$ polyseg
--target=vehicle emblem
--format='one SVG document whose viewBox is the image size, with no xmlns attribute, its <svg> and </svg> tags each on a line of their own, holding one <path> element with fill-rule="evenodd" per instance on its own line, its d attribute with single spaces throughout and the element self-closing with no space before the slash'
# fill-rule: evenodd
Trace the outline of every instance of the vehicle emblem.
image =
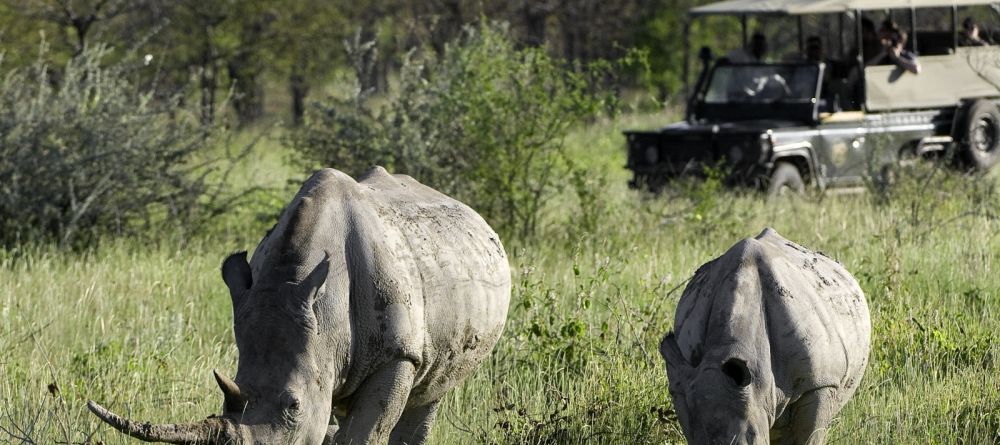
<svg viewBox="0 0 1000 445">
<path fill-rule="evenodd" d="M 830 149 L 830 153 L 831 163 L 836 166 L 840 167 L 846 164 L 848 157 L 849 150 L 848 146 L 846 142 L 841 141 L 835 143 L 831 145 Z"/>
</svg>

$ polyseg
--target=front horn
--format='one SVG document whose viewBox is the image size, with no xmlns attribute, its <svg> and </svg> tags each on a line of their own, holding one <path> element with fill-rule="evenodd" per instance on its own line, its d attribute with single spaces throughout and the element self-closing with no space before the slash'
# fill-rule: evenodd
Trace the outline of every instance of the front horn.
<svg viewBox="0 0 1000 445">
<path fill-rule="evenodd" d="M 120 416 L 110 411 L 93 401 L 88 401 L 87 408 L 102 420 L 118 430 L 132 437 L 143 441 L 193 445 L 208 445 L 220 443 L 231 443 L 234 438 L 229 423 L 219 418 L 209 418 L 199 423 L 185 424 L 162 424 L 140 423 Z"/>
<path fill-rule="evenodd" d="M 214 376 L 220 388 L 224 395 L 224 410 L 228 412 L 233 410 L 238 412 L 243 411 L 246 404 L 246 399 L 242 394 L 242 392 L 236 383 L 217 370 L 212 369 Z"/>
</svg>

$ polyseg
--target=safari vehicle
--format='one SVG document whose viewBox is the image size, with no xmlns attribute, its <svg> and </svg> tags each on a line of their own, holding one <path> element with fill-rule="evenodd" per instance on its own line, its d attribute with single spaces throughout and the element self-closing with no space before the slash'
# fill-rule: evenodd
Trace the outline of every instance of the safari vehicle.
<svg viewBox="0 0 1000 445">
<path fill-rule="evenodd" d="M 979 22 L 985 44 L 994 36 L 987 30 L 1000 22 L 997 6 L 982 0 L 732 0 L 691 8 L 685 35 L 695 20 L 724 19 L 742 29 L 743 50 L 748 51 L 748 27 L 767 30 L 767 23 L 786 23 L 769 32 L 798 49 L 796 56 L 748 63 L 729 57 L 713 57 L 709 48 L 701 49 L 702 71 L 690 94 L 685 120 L 654 131 L 626 131 L 629 169 L 635 174 L 629 186 L 656 191 L 671 179 L 683 175 L 698 175 L 713 167 L 726 172 L 727 184 L 754 186 L 773 194 L 789 190 L 801 191 L 809 184 L 821 189 L 862 186 L 868 181 L 884 179 L 898 164 L 933 155 L 951 160 L 960 168 L 986 171 L 1000 160 L 1000 46 L 962 46 L 970 32 L 960 28 L 970 16 Z M 911 73 L 896 65 L 866 65 L 865 58 L 870 57 L 871 29 L 887 19 L 896 22 L 905 33 L 905 49 L 918 55 L 919 73 Z M 805 60 L 806 28 L 815 29 L 808 39 L 827 42 L 832 51 L 821 60 Z"/>
</svg>

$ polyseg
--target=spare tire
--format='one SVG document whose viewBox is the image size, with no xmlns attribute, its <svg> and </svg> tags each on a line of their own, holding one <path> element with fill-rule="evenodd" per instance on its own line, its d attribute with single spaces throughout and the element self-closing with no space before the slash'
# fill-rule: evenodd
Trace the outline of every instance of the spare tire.
<svg viewBox="0 0 1000 445">
<path fill-rule="evenodd" d="M 966 166 L 978 171 L 987 171 L 1000 160 L 1000 110 L 994 102 L 983 99 L 977 99 L 969 104 L 964 110 L 962 124 L 957 131 L 960 138 L 959 151 L 960 158 Z"/>
</svg>

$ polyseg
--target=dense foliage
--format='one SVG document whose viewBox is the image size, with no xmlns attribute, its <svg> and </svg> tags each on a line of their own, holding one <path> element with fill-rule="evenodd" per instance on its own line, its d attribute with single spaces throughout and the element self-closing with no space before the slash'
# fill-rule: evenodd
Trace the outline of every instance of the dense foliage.
<svg viewBox="0 0 1000 445">
<path fill-rule="evenodd" d="M 400 72 L 398 93 L 392 94 L 387 104 L 373 100 L 360 84 L 352 101 L 320 103 L 307 117 L 305 127 L 291 134 L 292 144 L 309 164 L 338 167 L 357 176 L 373 165 L 382 165 L 395 173 L 405 173 L 474 207 L 503 233 L 523 235 L 534 233 L 544 203 L 555 194 L 567 174 L 564 139 L 570 128 L 614 105 L 612 95 L 594 93 L 594 80 L 610 73 L 608 63 L 576 72 L 537 48 L 516 48 L 502 27 L 484 25 L 466 30 L 464 37 L 445 47 L 439 58 L 433 53 L 412 54 Z"/>
<path fill-rule="evenodd" d="M 41 33 L 53 43 L 53 60 L 62 61 L 99 42 L 114 43 L 121 52 L 136 46 L 152 57 L 152 63 L 160 69 L 158 82 L 174 90 L 195 89 L 206 120 L 212 120 L 220 97 L 232 90 L 235 94 L 229 104 L 241 124 L 253 124 L 263 117 L 279 117 L 288 122 L 299 123 L 309 98 L 321 97 L 329 81 L 348 68 L 350 62 L 343 50 L 343 43 L 359 33 L 364 41 L 376 41 L 381 56 L 364 80 L 365 86 L 385 90 L 405 53 L 417 47 L 440 53 L 448 42 L 461 35 L 463 27 L 484 18 L 510 23 L 512 35 L 519 45 L 542 48 L 555 57 L 585 64 L 598 59 L 616 59 L 632 47 L 648 50 L 656 73 L 652 80 L 662 95 L 676 96 L 684 69 L 681 33 L 685 9 L 709 0 L 626 0 L 580 1 L 496 0 L 475 1 L 445 0 L 431 2 L 417 0 L 224 0 L 0 0 L 0 52 L 6 52 L 17 66 L 32 64 L 33 50 Z M 705 29 L 695 34 L 708 37 L 713 30 Z"/>
<path fill-rule="evenodd" d="M 208 130 L 192 123 L 178 104 L 179 97 L 156 97 L 154 90 L 136 86 L 130 79 L 138 67 L 127 62 L 104 64 L 108 51 L 104 46 L 86 48 L 62 67 L 49 66 L 42 57 L 28 68 L 6 70 L 0 86 L 0 243 L 9 245 L 20 240 L 52 240 L 64 244 L 86 243 L 103 234 L 120 234 L 141 227 L 148 229 L 157 222 L 182 225 L 189 222 L 206 188 L 195 156 L 210 142 Z"/>
</svg>

